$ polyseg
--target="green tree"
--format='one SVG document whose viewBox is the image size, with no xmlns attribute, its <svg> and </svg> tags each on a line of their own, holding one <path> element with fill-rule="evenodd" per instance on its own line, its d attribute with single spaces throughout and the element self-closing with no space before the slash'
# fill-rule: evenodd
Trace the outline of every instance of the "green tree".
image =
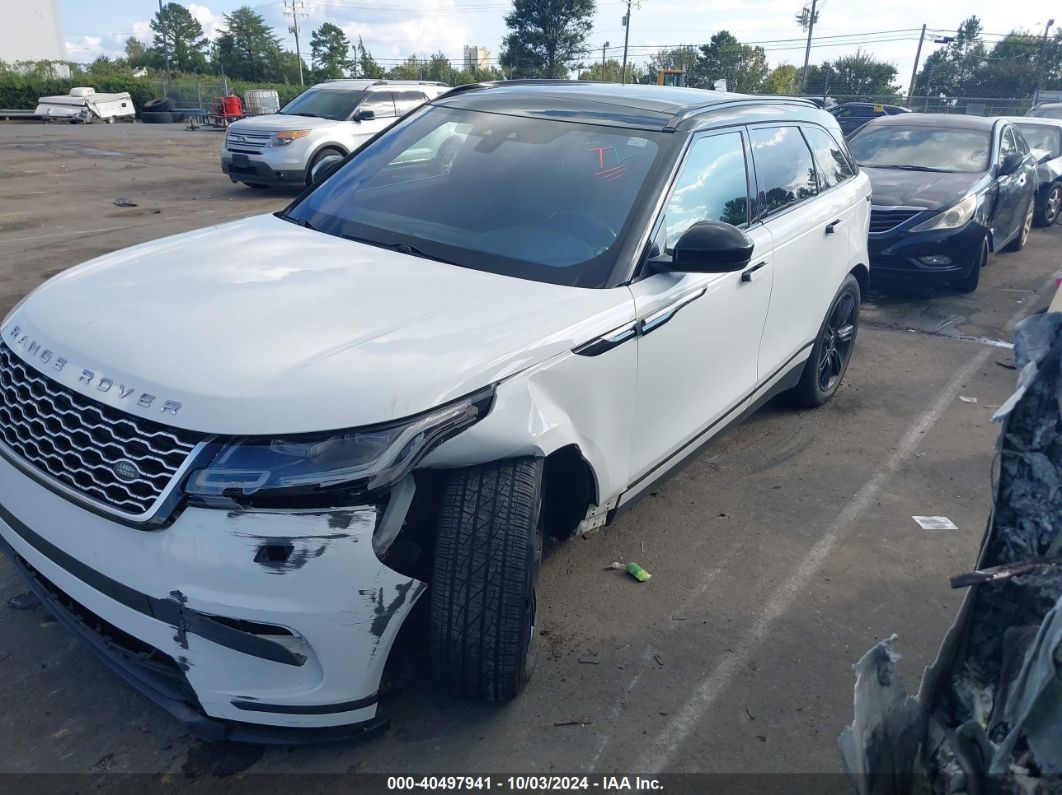
<svg viewBox="0 0 1062 795">
<path fill-rule="evenodd" d="M 225 16 L 226 30 L 219 35 L 215 43 L 215 59 L 230 78 L 260 82 L 281 79 L 281 52 L 279 40 L 261 16 L 245 5 Z"/>
<path fill-rule="evenodd" d="M 359 37 L 356 49 L 357 61 L 357 73 L 359 77 L 371 79 L 380 79 L 385 76 L 386 70 L 374 60 L 371 54 L 366 48 L 360 36 Z"/>
<path fill-rule="evenodd" d="M 800 73 L 796 66 L 789 64 L 780 64 L 770 71 L 765 81 L 765 90 L 772 94 L 779 95 L 795 95 L 799 93 Z"/>
<path fill-rule="evenodd" d="M 617 83 L 621 82 L 621 74 L 622 64 L 619 59 L 608 59 L 603 66 L 600 62 L 594 63 L 587 69 L 580 72 L 578 78 L 582 80 Z M 645 81 L 647 77 L 647 71 L 628 61 L 626 68 L 626 83 L 636 83 Z"/>
<path fill-rule="evenodd" d="M 178 3 L 170 2 L 161 7 L 149 24 L 154 33 L 153 48 L 165 62 L 168 55 L 170 67 L 179 72 L 193 73 L 205 71 L 206 59 L 205 53 L 208 44 L 201 25 L 184 6 Z"/>
<path fill-rule="evenodd" d="M 351 55 L 351 43 L 343 30 L 333 23 L 325 22 L 311 34 L 311 60 L 318 80 L 342 77 L 350 72 L 354 65 Z"/>
<path fill-rule="evenodd" d="M 500 59 L 501 66 L 514 78 L 549 78 L 562 79 L 568 76 L 570 67 L 584 54 L 586 41 L 592 30 L 595 0 L 513 0 L 513 9 L 504 19 L 509 32 L 504 39 Z"/>
<path fill-rule="evenodd" d="M 393 80 L 417 80 L 424 79 L 425 62 L 418 58 L 416 53 L 408 57 L 402 62 L 394 66 L 387 71 L 387 78 Z"/>
<path fill-rule="evenodd" d="M 809 71 L 806 89 L 811 94 L 829 94 L 842 97 L 846 100 L 867 101 L 878 99 L 897 98 L 899 88 L 894 84 L 897 78 L 897 69 L 893 64 L 877 60 L 859 49 L 855 54 L 838 58 L 831 62 L 827 62 Z"/>
<path fill-rule="evenodd" d="M 131 68 L 136 69 L 150 67 L 156 67 L 158 62 L 158 54 L 152 49 L 147 48 L 140 40 L 135 37 L 131 36 L 125 41 L 125 48 L 126 60 Z"/>
<path fill-rule="evenodd" d="M 916 80 L 915 96 L 945 96 L 954 97 L 966 95 L 968 90 L 976 84 L 977 76 L 988 55 L 981 36 L 983 28 L 979 19 L 972 15 L 960 25 L 953 40 L 947 46 L 932 53 L 926 60 Z"/>
<path fill-rule="evenodd" d="M 769 71 L 763 48 L 743 45 L 728 31 L 722 30 L 712 36 L 709 43 L 700 47 L 701 54 L 694 71 L 690 84 L 706 88 L 710 88 L 715 81 L 725 78 L 728 91 L 743 93 L 754 93 L 762 90 Z"/>
</svg>

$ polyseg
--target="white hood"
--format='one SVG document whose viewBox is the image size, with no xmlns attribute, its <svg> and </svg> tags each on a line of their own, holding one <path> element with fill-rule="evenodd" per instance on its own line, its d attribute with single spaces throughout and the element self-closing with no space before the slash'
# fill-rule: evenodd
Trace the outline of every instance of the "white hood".
<svg viewBox="0 0 1062 795">
<path fill-rule="evenodd" d="M 322 129 L 336 126 L 338 121 L 316 117 L 302 116 L 287 114 L 273 114 L 252 117 L 236 121 L 229 125 L 229 132 L 236 133 L 273 132 L 302 129 Z"/>
<path fill-rule="evenodd" d="M 56 276 L 12 313 L 2 331 L 5 342 L 25 360 L 68 387 L 129 412 L 183 428 L 224 434 L 280 434 L 361 426 L 408 416 L 461 396 L 553 356 L 633 318 L 633 303 L 628 289 L 595 290 L 550 285 L 457 267 L 329 236 L 266 215 L 175 236 L 112 253 Z M 144 391 L 158 398 L 150 408 L 140 408 L 136 398 Z M 178 414 L 161 413 L 160 403 L 169 400 L 182 404 Z M 99 391 L 100 378 L 110 379 L 116 388 Z M 83 370 L 93 371 L 93 382 L 79 380 Z M 57 372 L 54 365 L 59 356 L 69 363 Z"/>
</svg>

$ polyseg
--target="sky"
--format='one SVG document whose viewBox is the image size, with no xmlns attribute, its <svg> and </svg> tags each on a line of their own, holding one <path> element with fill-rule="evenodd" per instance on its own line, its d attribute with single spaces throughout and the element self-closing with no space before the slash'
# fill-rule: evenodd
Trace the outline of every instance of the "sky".
<svg viewBox="0 0 1062 795">
<path fill-rule="evenodd" d="M 1016 27 L 1040 34 L 1049 17 L 1057 16 L 1062 25 L 1062 8 L 1056 0 L 1015 0 L 1013 4 L 990 0 L 934 0 L 921 8 L 912 3 L 868 2 L 864 0 L 827 0 L 819 2 L 810 62 L 819 63 L 862 49 L 897 66 L 901 84 L 909 82 L 922 23 L 930 28 L 921 58 L 943 45 L 932 43 L 933 35 L 952 34 L 962 20 L 973 13 L 982 19 L 989 43 Z M 496 60 L 506 31 L 503 17 L 512 6 L 508 0 L 298 0 L 303 58 L 309 62 L 309 31 L 327 21 L 340 26 L 354 41 L 360 35 L 373 56 L 386 67 L 414 53 L 424 58 L 440 50 L 459 65 L 464 45 L 485 46 Z M 743 42 L 763 45 L 770 64 L 803 64 L 806 34 L 796 20 L 805 0 L 641 0 L 632 6 L 629 58 L 641 63 L 657 47 L 706 43 L 713 33 L 725 28 Z M 69 60 L 87 63 L 99 55 L 119 56 L 129 35 L 150 42 L 149 20 L 159 6 L 150 0 L 59 0 Z M 283 0 L 207 0 L 184 4 L 201 23 L 208 38 L 224 28 L 224 15 L 242 5 L 251 5 L 294 51 Z M 600 60 L 603 45 L 608 44 L 607 57 L 622 56 L 626 0 L 598 0 L 587 60 Z"/>
</svg>

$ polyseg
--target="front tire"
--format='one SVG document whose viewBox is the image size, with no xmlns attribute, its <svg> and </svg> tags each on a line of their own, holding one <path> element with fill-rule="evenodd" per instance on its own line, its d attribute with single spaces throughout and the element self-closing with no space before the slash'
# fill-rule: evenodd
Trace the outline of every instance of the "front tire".
<svg viewBox="0 0 1062 795">
<path fill-rule="evenodd" d="M 324 147 L 315 154 L 308 166 L 306 172 L 305 183 L 307 187 L 313 185 L 313 172 L 315 167 L 325 159 L 331 157 L 337 157 L 341 158 L 345 156 L 340 150 L 330 147 Z"/>
<path fill-rule="evenodd" d="M 982 269 L 988 261 L 989 253 L 988 238 L 984 238 L 980 251 L 967 274 L 963 277 L 952 282 L 955 289 L 962 293 L 972 293 L 977 289 Z"/>
<path fill-rule="evenodd" d="M 1053 182 L 1050 187 L 1041 206 L 1037 208 L 1036 221 L 1037 225 L 1043 227 L 1049 227 L 1056 221 L 1062 208 L 1062 183 L 1058 182 Z"/>
<path fill-rule="evenodd" d="M 530 678 L 534 665 L 535 625 L 538 574 L 542 555 L 542 458 L 525 457 L 488 463 L 454 472 L 445 486 L 437 528 L 431 587 L 431 653 L 433 673 L 437 683 L 451 694 L 495 702 L 508 701 L 516 696 Z"/>
<path fill-rule="evenodd" d="M 861 296 L 858 282 L 852 274 L 848 274 L 839 289 L 822 324 L 811 354 L 804 366 L 800 381 L 791 393 L 794 402 L 801 407 L 816 408 L 828 402 L 836 392 L 845 373 L 853 352 L 858 328 Z"/>
</svg>

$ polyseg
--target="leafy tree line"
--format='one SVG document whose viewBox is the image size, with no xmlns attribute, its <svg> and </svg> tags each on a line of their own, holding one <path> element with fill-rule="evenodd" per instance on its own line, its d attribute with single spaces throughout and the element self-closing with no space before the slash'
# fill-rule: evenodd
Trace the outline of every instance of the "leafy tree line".
<svg viewBox="0 0 1062 795">
<path fill-rule="evenodd" d="M 1062 29 L 1044 42 L 1040 35 L 1023 30 L 1013 30 L 990 48 L 983 41 L 983 25 L 977 16 L 970 16 L 960 25 L 952 41 L 927 57 L 916 78 L 915 97 L 1007 97 L 1022 98 L 1031 97 L 1036 86 L 1038 73 L 1042 68 L 1043 78 L 1040 88 L 1062 90 Z M 1039 58 L 1043 48 L 1043 61 Z"/>
</svg>

